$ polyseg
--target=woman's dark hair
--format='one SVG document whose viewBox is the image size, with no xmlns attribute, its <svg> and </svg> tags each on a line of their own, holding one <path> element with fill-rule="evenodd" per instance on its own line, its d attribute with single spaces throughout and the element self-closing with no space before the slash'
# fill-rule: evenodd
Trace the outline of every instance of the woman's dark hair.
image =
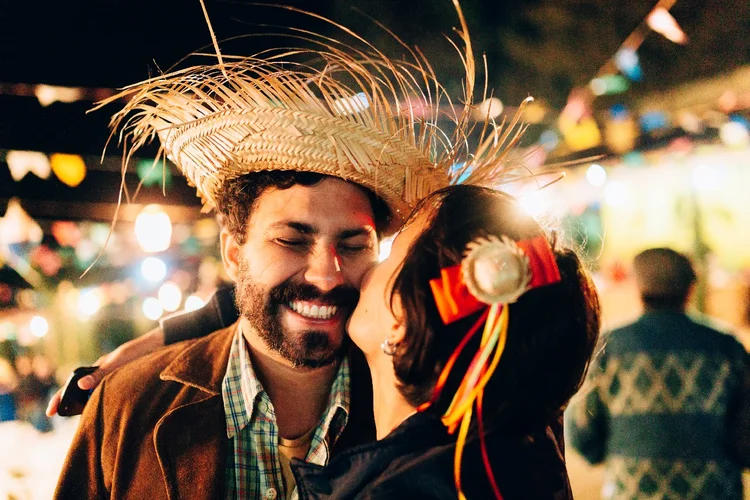
<svg viewBox="0 0 750 500">
<path fill-rule="evenodd" d="M 484 410 L 487 420 L 507 428 L 532 426 L 548 421 L 550 417 L 557 416 L 581 385 L 598 337 L 600 326 L 600 308 L 594 285 L 575 251 L 559 247 L 557 240 L 551 242 L 562 279 L 560 283 L 530 290 L 510 306 L 507 344 L 500 362 L 484 393 Z M 442 189 L 425 199 L 410 218 L 426 215 L 427 228 L 412 244 L 400 270 L 394 278 L 391 301 L 399 298 L 407 331 L 394 356 L 395 373 L 401 383 L 400 390 L 406 399 L 415 406 L 430 400 L 438 377 L 447 361 L 471 326 L 479 319 L 481 312 L 447 325 L 442 322 L 428 285 L 430 280 L 440 276 L 440 269 L 460 264 L 466 244 L 480 236 L 505 235 L 516 241 L 531 239 L 545 233 L 535 220 L 521 211 L 512 197 L 499 191 L 473 186 L 459 186 Z M 432 407 L 442 414 L 450 402 L 478 346 L 481 331 L 474 343 L 469 343 L 453 369 L 439 401 Z"/>
<path fill-rule="evenodd" d="M 309 172 L 271 170 L 250 173 L 225 182 L 217 196 L 217 210 L 220 214 L 218 220 L 232 235 L 240 245 L 245 243 L 247 232 L 247 225 L 257 200 L 266 189 L 273 188 L 284 190 L 297 185 L 312 186 L 317 184 L 326 178 L 338 178 L 331 176 Z M 382 236 L 391 224 L 391 213 L 384 201 L 369 190 L 361 186 L 354 184 L 366 193 L 372 208 L 378 237 Z"/>
</svg>

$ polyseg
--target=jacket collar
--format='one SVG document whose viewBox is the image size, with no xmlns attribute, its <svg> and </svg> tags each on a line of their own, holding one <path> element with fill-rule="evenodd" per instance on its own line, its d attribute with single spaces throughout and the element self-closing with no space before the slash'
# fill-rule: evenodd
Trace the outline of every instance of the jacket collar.
<svg viewBox="0 0 750 500">
<path fill-rule="evenodd" d="M 184 384 L 201 390 L 211 395 L 220 395 L 222 382 L 226 372 L 231 344 L 238 323 L 234 323 L 228 327 L 217 331 L 192 343 L 175 357 L 160 374 L 161 380 L 169 380 Z"/>
<path fill-rule="evenodd" d="M 157 423 L 154 433 L 154 444 L 170 499 L 183 498 L 220 498 L 224 496 L 226 484 L 225 473 L 228 441 L 226 437 L 223 406 L 221 396 L 221 384 L 226 372 L 231 341 L 236 328 L 236 324 L 188 344 L 167 366 L 160 374 L 160 380 L 174 381 L 199 390 L 178 406 L 167 412 Z"/>
</svg>

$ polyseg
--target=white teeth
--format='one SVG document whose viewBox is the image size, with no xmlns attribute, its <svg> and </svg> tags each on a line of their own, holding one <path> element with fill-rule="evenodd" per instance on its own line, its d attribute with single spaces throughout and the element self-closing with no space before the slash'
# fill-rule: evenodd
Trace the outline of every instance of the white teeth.
<svg viewBox="0 0 750 500">
<path fill-rule="evenodd" d="M 308 303 L 299 301 L 288 302 L 289 308 L 303 316 L 316 319 L 330 319 L 337 311 L 337 306 L 329 306 L 313 304 L 312 305 Z"/>
</svg>

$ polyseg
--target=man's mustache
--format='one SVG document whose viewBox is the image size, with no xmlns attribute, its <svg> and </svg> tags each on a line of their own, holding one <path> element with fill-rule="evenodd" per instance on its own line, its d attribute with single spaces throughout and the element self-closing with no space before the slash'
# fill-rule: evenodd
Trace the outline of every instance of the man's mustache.
<svg viewBox="0 0 750 500">
<path fill-rule="evenodd" d="M 348 312 L 352 311 L 356 305 L 359 299 L 359 291 L 354 287 L 347 285 L 340 285 L 329 291 L 324 292 L 313 285 L 306 283 L 300 283 L 292 281 L 287 281 L 271 289 L 269 296 L 270 302 L 279 305 L 284 305 L 294 301 L 318 301 L 344 309 Z"/>
</svg>

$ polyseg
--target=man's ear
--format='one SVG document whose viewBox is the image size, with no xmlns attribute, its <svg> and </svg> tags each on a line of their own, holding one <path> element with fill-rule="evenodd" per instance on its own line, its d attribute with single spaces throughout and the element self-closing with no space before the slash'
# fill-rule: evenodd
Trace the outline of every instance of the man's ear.
<svg viewBox="0 0 750 500">
<path fill-rule="evenodd" d="M 237 278 L 239 270 L 239 256 L 241 248 L 232 234 L 226 229 L 222 229 L 220 233 L 220 248 L 222 259 L 227 275 L 233 282 L 237 282 Z"/>
</svg>

